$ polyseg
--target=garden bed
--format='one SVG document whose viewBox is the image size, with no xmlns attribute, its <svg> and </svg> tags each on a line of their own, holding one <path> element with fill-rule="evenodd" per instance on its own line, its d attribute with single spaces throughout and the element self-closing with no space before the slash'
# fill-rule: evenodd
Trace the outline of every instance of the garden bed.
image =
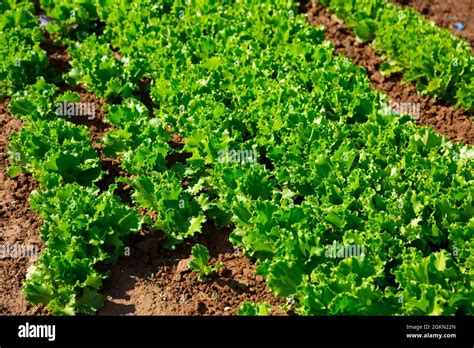
<svg viewBox="0 0 474 348">
<path fill-rule="evenodd" d="M 98 311 L 98 315 L 235 315 L 240 305 L 245 301 L 270 303 L 273 315 L 292 314 L 284 309 L 285 300 L 277 297 L 271 292 L 263 276 L 256 275 L 255 258 L 247 258 L 240 249 L 233 246 L 229 239 L 232 227 L 217 228 L 213 222 L 205 222 L 201 234 L 179 245 L 173 250 L 163 250 L 166 239 L 161 233 L 151 232 L 147 225 L 131 237 L 125 246 L 130 247 L 130 254 L 121 257 L 117 264 L 111 267 L 111 277 L 104 282 L 103 292 L 107 300 L 103 308 Z M 415 116 L 419 125 L 431 127 L 440 134 L 448 136 L 452 141 L 474 145 L 474 128 L 470 114 L 431 97 L 422 96 L 412 84 L 403 84 L 401 75 L 397 74 L 386 77 L 380 73 L 381 59 L 368 44 L 360 42 L 342 22 L 318 4 L 306 3 L 301 6 L 301 12 L 308 12 L 308 22 L 314 26 L 325 25 L 326 38 L 334 44 L 336 54 L 343 54 L 367 71 L 372 88 L 386 93 L 392 103 L 419 105 L 420 114 Z M 12 178 L 7 175 L 6 168 L 10 163 L 7 152 L 8 141 L 12 131 L 19 131 L 23 124 L 6 110 L 10 99 L 6 98 L 0 105 L 0 156 L 1 168 L 0 215 L 1 243 L 31 245 L 44 249 L 38 235 L 43 220 L 29 209 L 28 196 L 39 187 L 30 174 L 21 174 Z M 1 278 L 4 284 L 0 290 L 0 315 L 48 314 L 42 305 L 33 307 L 25 301 L 21 288 L 28 269 L 36 260 L 26 258 L 10 258 L 1 260 Z M 82 102 L 94 102 L 98 107 L 95 120 L 76 120 L 72 123 L 87 125 L 91 138 L 91 145 L 99 153 L 101 168 L 109 171 L 97 185 L 103 192 L 120 177 L 130 176 L 115 158 L 104 156 L 100 142 L 105 133 L 115 128 L 104 121 L 104 100 L 81 86 L 73 86 L 64 83 L 59 86 L 62 90 L 73 90 L 79 93 Z M 472 47 L 473 37 L 472 19 L 473 8 L 466 3 L 444 1 L 428 2 L 410 0 L 409 4 L 426 16 L 470 41 Z M 197 242 L 209 248 L 211 265 L 221 261 L 226 265 L 206 282 L 198 282 L 198 275 L 190 270 L 191 248 Z M 70 58 L 65 51 L 66 47 L 56 45 L 49 37 L 42 45 L 49 57 L 50 67 L 58 73 L 67 73 L 70 69 Z M 131 204 L 130 186 L 121 183 L 115 192 L 125 204 Z M 149 93 L 142 90 L 136 95 L 148 108 L 152 115 L 153 109 Z M 454 26 L 456 22 L 462 22 L 466 25 L 463 31 L 457 31 Z M 173 146 L 183 146 L 182 138 L 174 138 Z"/>
</svg>

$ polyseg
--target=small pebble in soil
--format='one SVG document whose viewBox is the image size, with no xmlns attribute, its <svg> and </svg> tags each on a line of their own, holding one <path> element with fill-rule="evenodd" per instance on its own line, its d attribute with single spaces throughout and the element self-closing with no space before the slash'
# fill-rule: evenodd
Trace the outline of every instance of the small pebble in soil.
<svg viewBox="0 0 474 348">
<path fill-rule="evenodd" d="M 461 22 L 456 22 L 454 25 L 455 28 L 458 32 L 463 30 L 465 28 L 465 24 Z"/>
<path fill-rule="evenodd" d="M 202 315 L 207 313 L 208 311 L 208 309 L 205 303 L 203 302 L 199 302 L 197 308 L 198 313 Z"/>
<path fill-rule="evenodd" d="M 186 302 L 187 298 L 188 297 L 184 294 L 180 294 L 182 295 L 179 298 L 178 303 L 180 304 L 184 304 Z"/>
<path fill-rule="evenodd" d="M 226 312 L 231 310 L 231 308 L 227 306 L 225 307 L 224 308 L 225 313 Z"/>
</svg>

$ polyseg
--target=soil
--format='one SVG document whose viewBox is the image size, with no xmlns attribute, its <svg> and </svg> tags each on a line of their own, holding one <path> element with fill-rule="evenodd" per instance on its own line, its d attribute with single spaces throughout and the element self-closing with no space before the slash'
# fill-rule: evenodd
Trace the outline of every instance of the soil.
<svg viewBox="0 0 474 348">
<path fill-rule="evenodd" d="M 457 35 L 467 40 L 470 44 L 471 48 L 474 48 L 474 23 L 472 19 L 474 15 L 474 0 L 389 0 L 392 2 L 399 5 L 412 7 L 427 18 L 434 21 L 439 26 L 450 30 L 455 35 Z M 464 28 L 456 28 L 456 24 L 462 24 Z"/>
<path fill-rule="evenodd" d="M 255 275 L 255 265 L 229 242 L 228 237 L 230 231 L 217 229 L 211 224 L 205 224 L 203 233 L 194 241 L 188 241 L 172 250 L 162 249 L 163 239 L 159 234 L 150 232 L 145 229 L 140 235 L 133 236 L 130 241 L 130 256 L 122 258 L 112 270 L 111 278 L 106 281 L 104 290 L 107 295 L 107 304 L 97 313 L 101 315 L 234 315 L 243 301 L 266 301 L 273 306 L 273 316 L 286 314 L 279 308 L 284 303 L 269 292 L 262 276 Z M 224 266 L 205 282 L 199 282 L 196 274 L 189 269 L 189 263 L 192 258 L 191 247 L 196 242 L 206 245 L 210 253 L 210 263 L 223 262 Z"/>
<path fill-rule="evenodd" d="M 41 250 L 42 246 L 39 236 L 39 230 L 42 224 L 41 219 L 33 212 L 29 210 L 28 200 L 30 192 L 37 187 L 30 175 L 21 174 L 13 178 L 9 177 L 5 171 L 9 164 L 7 149 L 7 142 L 10 135 L 13 131 L 19 131 L 22 126 L 21 121 L 12 117 L 7 110 L 9 100 L 5 99 L 0 105 L 0 232 L 0 243 L 3 247 L 26 247 Z M 47 314 L 42 306 L 33 307 L 26 302 L 21 291 L 23 280 L 29 267 L 37 260 L 33 257 L 16 258 L 14 254 L 0 251 L 0 277 L 2 285 L 0 287 L 0 315 L 22 315 Z"/>
<path fill-rule="evenodd" d="M 352 31 L 345 26 L 342 21 L 330 13 L 319 3 L 308 2 L 302 7 L 307 11 L 309 22 L 313 25 L 325 25 L 326 38 L 332 42 L 335 48 L 335 53 L 344 55 L 351 59 L 354 63 L 365 68 L 368 74 L 372 87 L 387 94 L 390 102 L 396 105 L 412 105 L 419 106 L 419 114 L 410 112 L 417 120 L 418 124 L 431 127 L 439 133 L 447 136 L 454 142 L 463 142 L 469 144 L 474 144 L 474 125 L 469 114 L 462 110 L 456 110 L 451 106 L 447 106 L 442 102 L 429 97 L 420 95 L 413 84 L 402 83 L 402 75 L 396 74 L 389 76 L 383 76 L 379 70 L 382 60 L 367 43 L 361 43 Z"/>
<path fill-rule="evenodd" d="M 55 42 L 47 32 L 45 32 L 45 41 L 39 46 L 48 53 L 49 64 L 53 71 L 58 72 L 56 73 L 62 74 L 68 71 L 71 67 L 69 63 L 71 59 L 66 52 L 67 46 Z"/>
</svg>

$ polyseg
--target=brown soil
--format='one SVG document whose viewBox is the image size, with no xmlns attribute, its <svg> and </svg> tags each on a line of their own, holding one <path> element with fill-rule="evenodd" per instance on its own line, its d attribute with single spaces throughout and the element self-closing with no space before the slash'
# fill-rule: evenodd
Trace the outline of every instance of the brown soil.
<svg viewBox="0 0 474 348">
<path fill-rule="evenodd" d="M 52 67 L 54 71 L 61 74 L 67 72 L 71 67 L 69 63 L 71 59 L 66 52 L 67 46 L 54 42 L 50 35 L 47 33 L 45 33 L 45 41 L 39 46 L 48 53 L 49 63 L 50 67 Z"/>
<path fill-rule="evenodd" d="M 434 21 L 439 26 L 450 30 L 454 34 L 466 39 L 470 44 L 472 49 L 474 46 L 474 23 L 472 19 L 474 16 L 474 0 L 390 0 L 390 1 L 399 5 L 410 6 L 427 18 Z M 461 30 L 456 29 L 455 25 L 458 21 L 463 24 L 464 28 Z"/>
<path fill-rule="evenodd" d="M 197 237 L 197 242 L 207 246 L 210 253 L 210 265 L 220 260 L 225 265 L 215 275 L 210 277 L 207 282 L 199 282 L 196 274 L 189 269 L 192 241 L 188 241 L 171 251 L 162 249 L 163 240 L 161 236 L 145 229 L 140 235 L 133 236 L 130 242 L 130 256 L 122 258 L 118 264 L 113 268 L 111 278 L 106 281 L 105 290 L 108 301 L 98 315 L 235 315 L 238 308 L 245 301 L 266 301 L 272 305 L 274 315 L 285 314 L 279 307 L 284 303 L 269 292 L 263 278 L 255 274 L 255 265 L 238 250 L 234 250 L 228 239 L 229 231 L 216 229 L 212 224 L 206 224 L 203 233 Z"/>
<path fill-rule="evenodd" d="M 474 144 L 474 126 L 470 119 L 470 115 L 462 110 L 456 110 L 450 106 L 443 105 L 443 102 L 427 96 L 420 96 L 413 84 L 406 84 L 402 82 L 401 74 L 388 76 L 382 75 L 379 70 L 382 60 L 367 43 L 362 43 L 356 39 L 355 34 L 343 24 L 340 20 L 330 13 L 319 4 L 313 2 L 305 5 L 308 15 L 309 22 L 313 25 L 325 25 L 326 38 L 333 43 L 336 53 L 345 55 L 356 64 L 365 68 L 368 74 L 372 87 L 387 94 L 391 103 L 411 103 L 419 106 L 419 115 L 414 115 L 417 119 L 418 124 L 429 126 L 456 142 L 462 141 L 468 144 Z"/>
<path fill-rule="evenodd" d="M 21 121 L 12 117 L 7 111 L 8 99 L 0 103 L 0 232 L 0 242 L 3 246 L 32 247 L 42 248 L 38 232 L 42 223 L 38 216 L 28 209 L 29 205 L 28 200 L 30 192 L 37 187 L 30 175 L 21 174 L 14 178 L 10 178 L 6 173 L 6 169 L 9 164 L 7 149 L 7 142 L 10 135 L 13 131 L 19 131 L 22 126 Z M 0 257 L 0 277 L 1 281 L 0 292 L 0 315 L 20 315 L 47 314 L 42 306 L 32 307 L 26 302 L 21 291 L 23 281 L 27 268 L 34 264 L 36 258 L 26 257 L 17 257 L 11 254 L 5 255 L 3 251 Z"/>
</svg>

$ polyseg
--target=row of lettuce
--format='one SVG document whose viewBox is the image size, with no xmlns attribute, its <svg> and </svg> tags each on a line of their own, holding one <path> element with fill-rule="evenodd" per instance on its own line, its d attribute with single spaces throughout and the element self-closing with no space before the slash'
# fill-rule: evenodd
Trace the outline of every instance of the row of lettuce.
<svg viewBox="0 0 474 348">
<path fill-rule="evenodd" d="M 410 117 L 383 113 L 384 97 L 371 90 L 366 74 L 345 58 L 335 55 L 321 28 L 310 27 L 291 1 L 164 1 L 157 4 L 150 0 L 111 2 L 105 0 L 85 2 L 64 2 L 64 7 L 82 15 L 72 19 L 53 2 L 40 1 L 55 22 L 49 31 L 68 37 L 72 68 L 66 78 L 111 102 L 106 119 L 115 126 L 103 137 L 104 155 L 117 157 L 132 177 L 118 179 L 134 187 L 132 198 L 136 206 L 155 213 L 146 221 L 156 229 L 164 231 L 171 247 L 200 232 L 206 219 L 218 225 L 235 227 L 230 240 L 258 262 L 259 271 L 276 294 L 290 299 L 297 314 L 472 314 L 472 280 L 474 216 L 473 204 L 473 148 L 452 143 L 428 129 L 416 126 Z M 89 308 L 75 298 L 80 305 L 72 308 L 60 291 L 44 297 L 51 279 L 69 276 L 67 271 L 53 277 L 43 270 L 35 279 L 35 302 L 54 303 L 55 312 L 72 313 L 97 308 L 96 284 L 84 276 L 73 290 L 82 300 L 90 297 Z M 134 96 L 144 79 L 150 81 L 148 89 L 155 107 L 151 116 L 149 110 Z M 363 254 L 348 256 L 331 251 L 349 246 L 359 246 Z M 60 226 L 61 220 L 32 198 L 33 205 Z M 185 139 L 184 148 L 170 146 L 171 134 L 181 134 Z M 100 221 L 99 226 L 116 230 L 118 218 Z M 53 207 L 61 198 L 44 194 L 42 201 Z M 18 153 L 27 152 L 24 140 L 11 143 Z M 133 219 L 126 220 L 124 233 L 135 228 L 136 216 L 130 212 Z M 69 272 L 85 272 L 77 265 L 69 264 Z M 72 225 L 66 225 L 59 233 L 69 236 Z M 48 87 L 35 85 L 36 91 L 43 96 Z M 95 246 L 106 240 L 88 236 Z M 21 167 L 34 172 L 34 168 L 22 162 Z M 62 173 L 61 161 L 55 160 L 56 167 Z M 38 122 L 46 122 L 47 115 L 40 115 Z M 87 168 L 93 161 L 78 161 Z M 101 260 L 91 266 L 96 271 Z M 68 210 L 72 215 L 85 212 Z"/>
<path fill-rule="evenodd" d="M 8 170 L 11 177 L 23 172 L 31 173 L 40 186 L 30 195 L 30 205 L 44 221 L 40 233 L 41 239 L 46 247 L 34 267 L 29 270 L 24 286 L 24 292 L 27 300 L 35 304 L 44 303 L 52 314 L 93 313 L 103 305 L 104 299 L 100 293 L 103 280 L 107 277 L 109 265 L 115 262 L 119 255 L 123 255 L 124 241 L 127 235 L 139 229 L 141 219 L 137 211 L 122 203 L 113 193 L 115 187 L 111 186 L 107 191 L 101 193 L 95 184 L 104 175 L 97 152 L 92 148 L 88 129 L 84 126 L 77 126 L 57 115 L 55 105 L 64 101 L 77 101 L 78 95 L 70 92 L 60 93 L 58 88 L 46 82 L 40 74 L 55 80 L 49 69 L 47 56 L 40 46 L 45 38 L 39 28 L 33 5 L 28 2 L 9 1 L 2 2 L 0 49 L 4 59 L 0 59 L 2 82 L 0 88 L 3 95 L 13 95 L 9 104 L 9 111 L 24 122 L 23 130 L 12 134 L 9 145 L 9 151 L 12 164 Z"/>
<path fill-rule="evenodd" d="M 374 49 L 384 57 L 384 61 L 381 67 L 382 72 L 388 74 L 401 72 L 405 81 L 415 83 L 418 90 L 425 94 L 439 98 L 459 108 L 463 108 L 469 112 L 474 112 L 474 60 L 469 42 L 454 36 L 447 29 L 441 29 L 410 7 L 402 8 L 385 0 L 317 0 L 344 21 L 349 28 L 353 29 L 361 40 L 371 42 Z"/>
<path fill-rule="evenodd" d="M 381 69 L 386 74 L 401 72 L 406 82 L 414 82 L 421 93 L 430 95 L 469 112 L 474 110 L 474 98 L 471 92 L 474 88 L 474 61 L 469 44 L 460 38 L 452 36 L 449 31 L 438 27 L 410 7 L 402 8 L 390 3 L 386 0 L 317 0 L 344 21 L 347 26 L 353 29 L 361 40 L 370 41 L 377 52 L 383 55 L 384 59 Z M 119 19 L 127 19 L 123 10 L 129 6 L 109 0 L 59 0 L 55 1 L 42 0 L 38 1 L 51 19 L 44 23 L 51 34 L 80 41 L 88 37 L 91 32 L 102 33 L 111 29 L 103 26 L 103 21 L 115 21 Z M 140 37 L 140 31 L 144 28 L 136 27 L 126 20 L 124 30 L 116 34 L 111 44 L 115 47 L 122 47 L 124 52 L 133 53 L 132 46 L 147 50 L 147 39 Z M 135 78 L 155 69 L 152 62 L 144 60 L 134 60 L 129 75 L 120 78 Z M 21 38 L 16 44 L 19 51 L 26 52 L 31 56 L 37 49 L 30 49 L 34 42 L 28 41 L 25 46 L 25 39 Z M 166 11 L 173 6 L 173 1 L 165 1 L 158 4 L 148 4 L 154 7 L 154 11 Z M 183 18 L 189 4 L 184 2 L 177 10 L 177 15 Z M 36 59 L 44 59 L 38 51 L 38 56 L 34 54 L 30 66 L 35 69 L 42 64 L 34 64 Z M 131 9 L 138 20 L 148 15 L 137 12 L 141 5 Z M 117 79 L 106 94 L 114 94 L 117 87 Z M 133 45 L 127 44 L 131 40 L 143 41 Z M 18 16 L 11 16 L 10 22 L 22 18 Z M 123 82 L 122 87 L 129 88 L 133 85 Z M 107 11 L 114 6 L 121 9 Z M 10 61 L 9 65 L 14 67 L 15 61 Z M 294 8 L 291 15 L 298 13 Z M 41 35 L 35 28 L 35 35 Z M 8 0 L 4 6 L 8 9 Z M 204 3 L 197 6 L 205 6 Z"/>
<path fill-rule="evenodd" d="M 48 64 L 48 60 L 45 52 L 41 49 L 40 44 L 44 39 L 44 34 L 39 28 L 37 19 L 34 14 L 34 7 L 32 3 L 28 2 L 19 2 L 10 0 L 0 2 L 0 99 L 11 94 L 29 84 L 34 83 L 37 76 L 47 70 Z"/>
</svg>

